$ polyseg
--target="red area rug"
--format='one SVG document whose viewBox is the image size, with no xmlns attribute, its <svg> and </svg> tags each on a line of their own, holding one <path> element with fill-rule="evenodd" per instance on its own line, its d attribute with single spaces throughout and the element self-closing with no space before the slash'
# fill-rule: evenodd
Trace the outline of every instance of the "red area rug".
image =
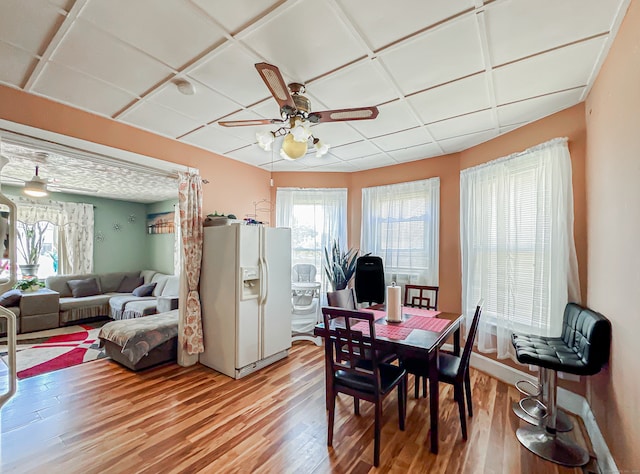
<svg viewBox="0 0 640 474">
<path fill-rule="evenodd" d="M 17 378 L 22 379 L 65 368 L 106 357 L 103 350 L 99 346 L 98 334 L 101 326 L 107 321 L 78 325 L 44 331 L 18 335 L 16 363 L 17 369 Z M 7 356 L 6 337 L 0 340 L 0 354 L 6 363 Z"/>
</svg>

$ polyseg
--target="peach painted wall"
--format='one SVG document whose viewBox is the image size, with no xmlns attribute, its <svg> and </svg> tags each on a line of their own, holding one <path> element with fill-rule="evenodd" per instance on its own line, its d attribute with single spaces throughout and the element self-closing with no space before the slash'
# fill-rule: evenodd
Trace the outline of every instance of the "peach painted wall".
<svg viewBox="0 0 640 474">
<path fill-rule="evenodd" d="M 606 60 L 586 101 L 587 147 L 587 163 L 586 172 L 588 207 L 588 243 L 589 281 L 587 293 L 587 304 L 611 320 L 613 333 L 610 363 L 601 373 L 591 378 L 588 387 L 588 399 L 620 472 L 638 472 L 640 468 L 640 359 L 638 351 L 638 337 L 640 333 L 640 310 L 637 301 L 640 285 L 640 25 L 640 1 L 632 0 L 624 20 Z"/>
<path fill-rule="evenodd" d="M 8 87 L 0 86 L 0 118 L 13 122 L 57 133 L 199 169 L 202 177 L 210 182 L 203 186 L 203 206 L 205 214 L 215 212 L 234 213 L 240 218 L 255 211 L 253 202 L 269 198 L 270 194 L 268 172 L 246 164 L 229 159 L 202 149 L 129 126 L 110 119 L 92 114 Z"/>
</svg>

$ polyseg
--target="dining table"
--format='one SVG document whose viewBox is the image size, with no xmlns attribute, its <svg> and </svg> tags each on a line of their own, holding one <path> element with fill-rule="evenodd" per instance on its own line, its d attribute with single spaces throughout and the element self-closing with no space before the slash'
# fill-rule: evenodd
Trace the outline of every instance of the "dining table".
<svg viewBox="0 0 640 474">
<path fill-rule="evenodd" d="M 454 354 L 460 356 L 460 328 L 463 318 L 463 314 L 452 312 L 443 312 L 403 306 L 401 312 L 402 316 L 399 322 L 388 321 L 385 306 L 378 304 L 362 310 L 374 313 L 375 320 L 375 338 L 379 344 L 387 347 L 401 358 L 405 357 L 420 358 L 428 364 L 430 424 L 430 430 L 431 438 L 430 449 L 432 453 L 437 454 L 438 450 L 439 390 L 438 379 L 438 351 L 449 338 L 453 336 L 453 344 Z M 328 357 L 330 349 L 330 344 L 326 344 L 326 339 L 330 334 L 321 322 L 314 327 L 314 335 L 325 338 L 325 352 Z M 326 383 L 330 383 L 331 378 L 330 369 L 327 363 L 326 372 Z M 368 336 L 368 327 L 363 327 L 363 335 Z M 340 324 L 337 320 L 333 320 L 331 324 Z"/>
</svg>

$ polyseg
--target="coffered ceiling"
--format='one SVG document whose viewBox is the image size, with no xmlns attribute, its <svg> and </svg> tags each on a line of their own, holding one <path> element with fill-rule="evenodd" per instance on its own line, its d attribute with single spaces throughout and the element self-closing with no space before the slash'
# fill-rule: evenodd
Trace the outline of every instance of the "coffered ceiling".
<svg viewBox="0 0 640 474">
<path fill-rule="evenodd" d="M 630 0 L 399 0 L 28 0 L 0 0 L 0 83 L 194 145 L 258 167 L 280 171 L 357 171 L 457 152 L 583 101 L 601 66 Z M 223 128 L 218 120 L 279 118 L 278 106 L 253 66 L 260 61 L 278 66 L 286 82 L 305 83 L 313 111 L 376 105 L 381 110 L 376 120 L 317 124 L 312 134 L 332 146 L 328 155 L 318 158 L 311 152 L 296 161 L 282 160 L 278 153 L 265 152 L 256 145 L 256 131 L 275 130 L 277 126 Z M 174 82 L 186 78 L 195 88 L 195 95 L 181 95 Z"/>
</svg>

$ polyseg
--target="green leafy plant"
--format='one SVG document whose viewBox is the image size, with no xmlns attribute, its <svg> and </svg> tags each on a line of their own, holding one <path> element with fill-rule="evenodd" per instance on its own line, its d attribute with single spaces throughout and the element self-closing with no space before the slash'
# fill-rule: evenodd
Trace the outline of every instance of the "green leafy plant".
<svg viewBox="0 0 640 474">
<path fill-rule="evenodd" d="M 324 249 L 325 257 L 323 261 L 325 273 L 333 291 L 340 290 L 346 288 L 348 284 L 354 276 L 358 254 L 359 250 L 351 248 L 346 251 L 342 251 L 338 241 L 334 240 L 331 246 Z"/>
<path fill-rule="evenodd" d="M 41 254 L 44 239 L 44 235 L 50 224 L 49 222 L 43 221 L 36 222 L 35 224 L 28 224 L 18 221 L 18 228 L 23 232 L 17 232 L 18 240 L 18 250 L 27 265 L 37 265 Z"/>
<path fill-rule="evenodd" d="M 18 280 L 14 286 L 14 288 L 24 291 L 29 290 L 36 286 L 40 288 L 44 287 L 44 282 L 39 281 L 37 277 L 33 277 L 31 278 L 27 278 Z"/>
</svg>

